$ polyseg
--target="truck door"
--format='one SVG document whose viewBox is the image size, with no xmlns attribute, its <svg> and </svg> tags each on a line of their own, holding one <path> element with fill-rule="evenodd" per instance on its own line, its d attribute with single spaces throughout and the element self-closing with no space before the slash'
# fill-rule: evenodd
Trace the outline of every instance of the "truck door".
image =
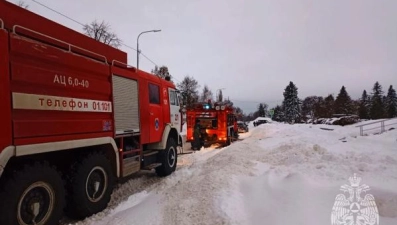
<svg viewBox="0 0 397 225">
<path fill-rule="evenodd" d="M 177 129 L 179 134 L 181 131 L 181 124 L 182 120 L 180 111 L 179 100 L 177 94 L 177 93 L 174 89 L 170 88 L 168 89 L 169 93 L 170 111 L 170 119 L 171 125 Z"/>
<path fill-rule="evenodd" d="M 151 143 L 158 142 L 162 139 L 163 130 L 164 124 L 162 113 L 161 101 L 160 96 L 160 85 L 155 83 L 150 82 L 148 83 L 149 95 L 149 115 L 150 113 L 149 120 L 149 127 L 150 137 L 149 139 Z"/>
</svg>

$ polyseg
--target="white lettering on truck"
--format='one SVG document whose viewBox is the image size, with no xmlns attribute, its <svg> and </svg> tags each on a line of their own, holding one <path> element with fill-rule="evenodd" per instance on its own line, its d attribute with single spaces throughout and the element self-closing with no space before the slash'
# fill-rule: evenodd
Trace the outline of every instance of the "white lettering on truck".
<svg viewBox="0 0 397 225">
<path fill-rule="evenodd" d="M 58 84 L 65 85 L 63 86 L 81 87 L 88 88 L 89 86 L 89 81 L 87 80 L 80 80 L 77 78 L 69 77 L 65 77 L 67 76 L 55 74 L 54 78 L 53 83 Z"/>
<path fill-rule="evenodd" d="M 13 108 L 16 109 L 42 110 L 70 111 L 89 112 L 112 112 L 112 105 L 110 101 L 103 101 L 86 99 L 72 98 L 56 96 L 41 95 L 21 93 L 13 93 Z"/>
</svg>

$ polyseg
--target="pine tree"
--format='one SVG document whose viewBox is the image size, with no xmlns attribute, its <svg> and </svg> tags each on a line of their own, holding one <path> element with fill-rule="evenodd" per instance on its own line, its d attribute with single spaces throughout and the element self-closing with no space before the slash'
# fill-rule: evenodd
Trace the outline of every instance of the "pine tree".
<svg viewBox="0 0 397 225">
<path fill-rule="evenodd" d="M 380 82 L 376 82 L 374 85 L 373 90 L 371 101 L 370 115 L 371 119 L 378 119 L 383 118 L 385 114 L 384 110 L 383 95 L 382 86 L 378 83 Z"/>
<path fill-rule="evenodd" d="M 344 86 L 343 85 L 335 101 L 335 113 L 338 114 L 351 114 L 352 112 L 352 101 Z"/>
<path fill-rule="evenodd" d="M 260 103 L 258 106 L 257 114 L 255 114 L 259 117 L 265 117 L 267 113 L 268 105 L 265 103 Z"/>
<path fill-rule="evenodd" d="M 301 114 L 301 105 L 300 107 L 301 102 L 299 98 L 298 97 L 298 89 L 293 82 L 290 82 L 288 86 L 285 88 L 284 95 L 283 108 L 284 106 L 285 120 L 290 123 L 299 122 L 300 122 Z"/>
<path fill-rule="evenodd" d="M 354 100 L 352 100 L 352 105 L 351 103 L 352 107 L 352 111 L 351 114 L 356 115 L 360 114 L 359 113 L 360 104 L 360 100 L 358 99 Z"/>
<path fill-rule="evenodd" d="M 358 113 L 360 118 L 363 119 L 369 119 L 369 112 L 370 102 L 370 98 L 367 94 L 366 90 L 364 90 L 362 94 L 362 96 L 360 100 L 359 108 L 359 112 Z"/>
<path fill-rule="evenodd" d="M 302 103 L 302 107 L 301 114 L 304 120 L 306 121 L 307 118 L 313 119 L 314 115 L 314 104 L 315 106 L 317 96 L 309 96 L 305 98 Z"/>
<path fill-rule="evenodd" d="M 314 118 L 327 118 L 327 110 L 324 98 L 319 96 L 315 104 L 314 105 Z"/>
<path fill-rule="evenodd" d="M 275 121 L 281 122 L 285 121 L 284 116 L 284 111 L 282 107 L 282 106 L 277 105 L 273 110 L 274 110 L 274 114 L 272 119 Z"/>
<path fill-rule="evenodd" d="M 397 117 L 397 97 L 396 92 L 392 85 L 391 84 L 388 90 L 388 93 L 386 97 L 386 110 L 388 118 L 392 118 Z"/>
<path fill-rule="evenodd" d="M 329 94 L 324 100 L 324 118 L 332 118 L 335 112 L 335 100 L 333 95 L 331 94 Z"/>
</svg>

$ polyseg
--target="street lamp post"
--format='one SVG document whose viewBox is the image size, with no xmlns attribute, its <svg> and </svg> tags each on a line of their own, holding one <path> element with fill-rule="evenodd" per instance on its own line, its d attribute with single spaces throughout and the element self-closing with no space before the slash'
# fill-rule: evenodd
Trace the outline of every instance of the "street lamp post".
<svg viewBox="0 0 397 225">
<path fill-rule="evenodd" d="M 139 70 L 139 56 L 140 52 L 139 47 L 139 38 L 142 34 L 152 32 L 159 32 L 162 30 L 148 30 L 150 31 L 145 31 L 140 33 L 137 38 L 137 70 Z"/>
</svg>

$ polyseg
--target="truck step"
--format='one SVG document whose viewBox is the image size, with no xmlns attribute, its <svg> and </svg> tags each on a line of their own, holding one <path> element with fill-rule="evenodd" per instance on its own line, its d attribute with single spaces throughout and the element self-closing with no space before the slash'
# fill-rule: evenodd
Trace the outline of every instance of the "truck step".
<svg viewBox="0 0 397 225">
<path fill-rule="evenodd" d="M 147 157 L 152 156 L 159 153 L 157 152 L 159 151 L 147 151 L 143 152 L 143 157 Z"/>
<path fill-rule="evenodd" d="M 143 168 L 143 170 L 149 170 L 153 169 L 162 165 L 161 163 L 155 163 L 151 164 Z"/>
<path fill-rule="evenodd" d="M 125 177 L 139 171 L 140 169 L 141 164 L 140 160 L 140 156 L 134 156 L 136 157 L 132 157 L 124 159 L 123 160 L 123 177 Z"/>
</svg>

